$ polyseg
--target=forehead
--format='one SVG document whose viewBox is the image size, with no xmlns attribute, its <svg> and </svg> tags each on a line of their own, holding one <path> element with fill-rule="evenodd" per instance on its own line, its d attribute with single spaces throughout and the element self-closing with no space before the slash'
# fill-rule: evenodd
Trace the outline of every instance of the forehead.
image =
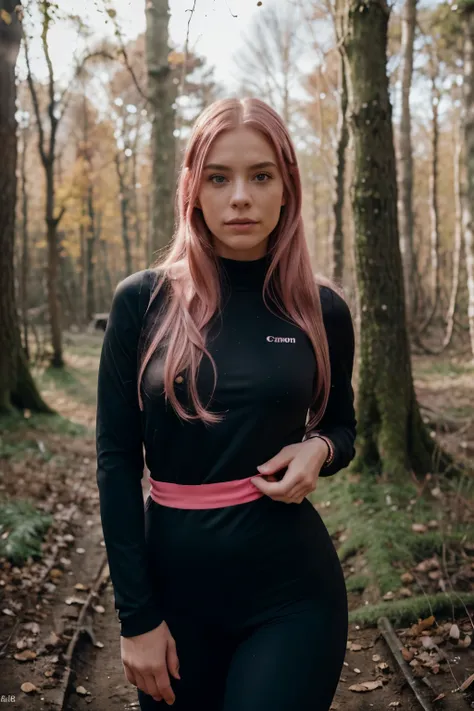
<svg viewBox="0 0 474 711">
<path fill-rule="evenodd" d="M 206 159 L 205 163 L 222 163 L 230 167 L 267 161 L 272 161 L 277 163 L 277 158 L 272 146 L 260 132 L 251 128 L 242 126 L 235 129 L 225 131 L 218 136 L 213 142 Z"/>
</svg>

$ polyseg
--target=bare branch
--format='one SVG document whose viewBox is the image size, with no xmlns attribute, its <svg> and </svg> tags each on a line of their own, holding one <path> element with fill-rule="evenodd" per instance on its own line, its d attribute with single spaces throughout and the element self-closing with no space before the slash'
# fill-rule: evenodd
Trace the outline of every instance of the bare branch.
<svg viewBox="0 0 474 711">
<path fill-rule="evenodd" d="M 41 157 L 43 164 L 46 164 L 47 160 L 44 147 L 44 129 L 41 116 L 38 97 L 32 76 L 29 55 L 29 48 L 27 36 L 23 27 L 23 36 L 25 51 L 25 56 L 27 68 L 27 80 L 33 104 L 36 120 L 38 127 L 38 144 Z"/>
<path fill-rule="evenodd" d="M 125 44 L 116 17 L 113 13 L 109 13 L 107 6 L 107 0 L 103 0 L 103 5 L 106 13 L 113 21 L 115 28 L 115 33 L 120 43 L 120 50 L 124 59 L 125 65 L 131 76 L 137 90 L 142 97 L 146 102 L 148 104 L 150 100 L 145 91 L 141 87 L 139 83 L 134 70 L 130 63 Z"/>
</svg>

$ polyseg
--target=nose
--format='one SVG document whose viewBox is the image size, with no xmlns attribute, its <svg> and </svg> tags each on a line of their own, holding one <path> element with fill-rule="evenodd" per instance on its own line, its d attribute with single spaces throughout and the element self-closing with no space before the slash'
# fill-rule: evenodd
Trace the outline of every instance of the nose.
<svg viewBox="0 0 474 711">
<path fill-rule="evenodd" d="M 232 207 L 240 208 L 249 205 L 251 201 L 249 187 L 247 181 L 242 179 L 236 179 L 233 185 L 233 188 L 231 196 L 231 203 Z"/>
</svg>

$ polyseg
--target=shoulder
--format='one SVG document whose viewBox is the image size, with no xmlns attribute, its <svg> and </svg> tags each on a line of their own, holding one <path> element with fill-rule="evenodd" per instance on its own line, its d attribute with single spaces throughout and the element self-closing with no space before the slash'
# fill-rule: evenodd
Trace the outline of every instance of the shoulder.
<svg viewBox="0 0 474 711">
<path fill-rule="evenodd" d="M 129 324 L 139 324 L 142 320 L 150 301 L 151 295 L 161 273 L 156 269 L 146 269 L 134 273 L 128 276 L 119 282 L 116 287 L 113 298 L 110 316 L 111 320 L 122 319 L 126 319 Z"/>
<path fill-rule="evenodd" d="M 158 270 L 150 269 L 146 269 L 134 273 L 128 276 L 118 283 L 115 290 L 114 299 L 122 301 L 133 301 L 137 302 L 142 294 L 146 292 L 150 293 L 158 277 Z"/>
<path fill-rule="evenodd" d="M 326 325 L 336 324 L 339 326 L 352 323 L 351 311 L 347 302 L 339 290 L 326 284 L 319 284 L 319 291 L 323 318 Z"/>
</svg>

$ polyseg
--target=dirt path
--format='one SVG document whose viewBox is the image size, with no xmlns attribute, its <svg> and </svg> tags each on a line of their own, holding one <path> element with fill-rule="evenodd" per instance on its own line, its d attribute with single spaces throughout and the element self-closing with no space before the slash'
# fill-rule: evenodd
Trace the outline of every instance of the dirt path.
<svg viewBox="0 0 474 711">
<path fill-rule="evenodd" d="M 135 689 L 125 680 L 120 655 L 119 627 L 114 607 L 110 581 L 101 584 L 83 623 L 85 630 L 75 648 L 70 672 L 63 658 L 71 641 L 82 605 L 98 578 L 104 558 L 104 551 L 98 507 L 92 439 L 81 443 L 81 466 L 77 472 L 69 462 L 69 476 L 76 481 L 75 512 L 67 521 L 62 536 L 75 536 L 62 560 L 52 570 L 62 570 L 53 593 L 46 594 L 49 576 L 39 594 L 37 604 L 25 610 L 21 616 L 24 622 L 36 622 L 39 626 L 38 634 L 31 636 L 26 648 L 36 651 L 37 657 L 31 661 L 19 662 L 12 656 L 17 653 L 16 644 L 25 637 L 24 625 L 20 625 L 10 642 L 7 654 L 0 662 L 2 685 L 0 693 L 14 697 L 15 709 L 23 711 L 82 711 L 87 708 L 96 711 L 115 711 L 138 708 Z M 396 666 L 384 641 L 376 629 L 359 629 L 352 624 L 349 636 L 350 643 L 332 711 L 383 711 L 387 710 L 420 711 L 420 707 Z M 468 707 L 463 699 L 451 696 L 434 706 L 445 711 L 460 711 Z M 354 684 L 382 679 L 381 687 L 365 693 L 356 693 L 348 688 Z M 454 688 L 453 680 L 445 677 L 438 682 L 439 691 Z M 24 681 L 34 684 L 37 690 L 28 694 L 20 690 Z M 72 597 L 77 600 L 71 604 L 66 604 Z M 352 596 L 352 606 L 359 603 Z M 378 665 L 389 665 L 382 670 Z M 7 632 L 3 629 L 2 640 Z"/>
<path fill-rule="evenodd" d="M 21 570 L 6 566 L 0 576 L 0 684 L 0 701 L 5 707 L 23 711 L 81 711 L 87 708 L 93 711 L 115 711 L 138 708 L 136 689 L 126 681 L 120 657 L 119 626 L 114 608 L 111 585 L 103 568 L 105 552 L 100 521 L 95 469 L 95 444 L 92 432 L 81 438 L 36 429 L 18 436 L 34 443 L 32 452 L 27 448 L 20 459 L 2 462 L 3 486 L 12 497 L 21 497 L 26 490 L 46 510 L 54 514 L 54 523 L 40 563 L 28 562 Z M 352 624 L 344 667 L 333 705 L 333 711 L 420 711 L 420 707 L 404 679 L 377 629 L 360 629 Z M 451 693 L 474 671 L 473 652 L 448 649 L 449 671 L 429 675 L 435 693 L 446 695 L 432 705 L 434 710 L 459 711 L 474 707 L 474 698 Z M 75 407 L 69 395 L 50 389 L 48 399 L 66 416 L 89 427 L 94 423 L 94 404 L 84 396 L 84 388 L 95 389 L 94 378 L 88 373 L 83 378 L 80 369 L 85 363 L 78 356 L 75 360 L 77 387 L 82 399 Z M 70 668 L 64 658 L 78 629 L 78 618 L 83 630 L 74 649 Z M 377 681 L 382 682 L 374 690 L 363 692 L 350 691 L 351 685 Z M 361 597 L 351 593 L 351 608 L 365 603 Z M 87 353 L 88 367 L 96 368 L 97 358 Z M 29 692 L 20 690 L 24 683 L 34 684 L 35 690 Z M 17 660 L 14 654 L 32 657 L 26 661 Z M 98 595 L 90 594 L 95 584 Z M 89 595 L 91 604 L 83 610 Z"/>
</svg>

